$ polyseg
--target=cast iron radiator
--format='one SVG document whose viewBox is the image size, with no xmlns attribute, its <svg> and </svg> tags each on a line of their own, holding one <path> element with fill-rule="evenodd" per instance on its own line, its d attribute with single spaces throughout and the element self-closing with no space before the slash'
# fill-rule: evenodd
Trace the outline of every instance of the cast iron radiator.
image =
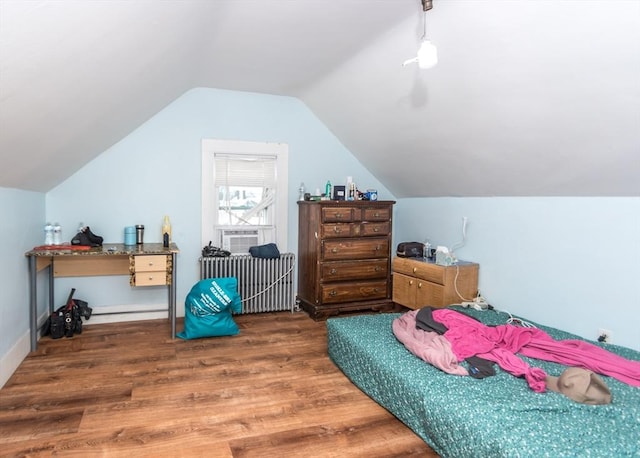
<svg viewBox="0 0 640 458">
<path fill-rule="evenodd" d="M 294 275 L 295 255 L 291 253 L 281 253 L 280 258 L 274 259 L 256 258 L 250 255 L 234 255 L 227 257 L 200 257 L 200 279 L 210 278 L 237 277 L 239 292 L 242 299 L 242 314 L 288 310 L 293 312 L 295 307 L 294 286 Z"/>
</svg>

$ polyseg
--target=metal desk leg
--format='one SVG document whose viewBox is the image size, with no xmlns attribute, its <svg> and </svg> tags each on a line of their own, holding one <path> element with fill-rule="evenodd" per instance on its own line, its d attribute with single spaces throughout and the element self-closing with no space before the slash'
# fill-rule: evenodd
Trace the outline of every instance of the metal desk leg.
<svg viewBox="0 0 640 458">
<path fill-rule="evenodd" d="M 53 264 L 54 262 L 52 258 L 51 262 L 48 267 L 49 273 L 49 315 L 53 314 L 54 310 L 54 266 Z"/>
<path fill-rule="evenodd" d="M 176 334 L 176 294 L 177 262 L 177 257 L 176 253 L 172 253 L 172 261 L 171 284 L 169 290 L 169 314 L 171 322 L 171 338 L 175 340 Z"/>
<path fill-rule="evenodd" d="M 30 318 L 29 316 L 30 330 L 30 339 L 31 351 L 35 351 L 37 348 L 37 335 L 38 331 L 37 318 L 37 279 L 36 256 L 28 256 L 29 276 L 29 310 Z"/>
</svg>

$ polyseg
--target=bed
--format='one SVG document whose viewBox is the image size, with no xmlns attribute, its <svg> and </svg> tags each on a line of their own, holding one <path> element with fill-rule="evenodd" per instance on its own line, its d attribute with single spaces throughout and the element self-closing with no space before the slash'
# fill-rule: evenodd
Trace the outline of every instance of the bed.
<svg viewBox="0 0 640 458">
<path fill-rule="evenodd" d="M 611 391 L 612 403 L 605 405 L 589 405 L 577 403 L 557 392 L 536 393 L 529 388 L 525 380 L 503 371 L 496 365 L 496 376 L 480 379 L 447 374 L 410 353 L 392 332 L 392 323 L 401 313 L 331 317 L 327 322 L 329 356 L 351 381 L 370 397 L 393 414 L 443 457 L 615 457 L 640 456 L 640 389 L 606 376 L 602 377 Z M 508 314 L 495 311 L 480 311 L 450 307 L 473 316 L 488 325 L 505 324 Z M 541 368 L 550 375 L 558 375 L 567 367 L 557 363 L 522 357 L 528 364 Z M 608 350 L 630 360 L 640 361 L 640 352 L 610 344 L 599 344 Z M 557 340 L 580 339 L 575 335 L 553 328 L 538 326 Z"/>
</svg>

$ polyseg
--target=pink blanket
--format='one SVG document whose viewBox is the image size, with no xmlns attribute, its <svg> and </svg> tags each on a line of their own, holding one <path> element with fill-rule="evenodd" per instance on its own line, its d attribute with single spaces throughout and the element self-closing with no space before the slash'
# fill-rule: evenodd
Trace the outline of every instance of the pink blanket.
<svg viewBox="0 0 640 458">
<path fill-rule="evenodd" d="M 506 371 L 517 376 L 524 376 L 531 388 L 537 392 L 544 392 L 546 375 L 542 369 L 531 367 L 514 354 L 518 353 L 530 357 L 588 369 L 597 373 L 610 376 L 630 385 L 640 387 L 640 362 L 626 359 L 585 341 L 575 340 L 556 341 L 544 331 L 536 328 L 527 328 L 511 325 L 487 326 L 461 313 L 447 309 L 438 309 L 433 311 L 433 319 L 447 326 L 448 330 L 445 335 L 458 362 L 475 355 L 495 362 Z"/>
</svg>

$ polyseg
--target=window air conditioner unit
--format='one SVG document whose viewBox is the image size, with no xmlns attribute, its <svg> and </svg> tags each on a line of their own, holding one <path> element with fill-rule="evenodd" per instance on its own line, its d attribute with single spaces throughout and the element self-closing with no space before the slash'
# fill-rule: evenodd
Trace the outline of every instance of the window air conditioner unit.
<svg viewBox="0 0 640 458">
<path fill-rule="evenodd" d="M 253 246 L 262 245 L 263 243 L 263 237 L 262 232 L 257 229 L 223 229 L 221 232 L 222 242 L 221 244 L 223 249 L 227 250 L 234 254 L 239 253 L 245 254 L 249 252 L 249 248 Z"/>
</svg>

